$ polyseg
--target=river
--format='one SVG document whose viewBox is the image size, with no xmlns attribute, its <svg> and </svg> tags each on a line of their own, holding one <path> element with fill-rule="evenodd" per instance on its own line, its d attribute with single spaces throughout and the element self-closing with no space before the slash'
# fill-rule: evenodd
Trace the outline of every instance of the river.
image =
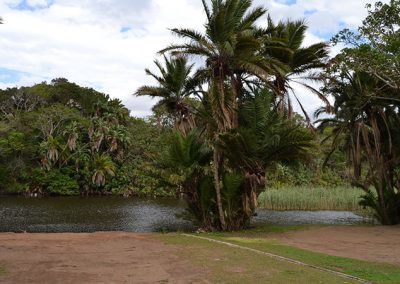
<svg viewBox="0 0 400 284">
<path fill-rule="evenodd" d="M 185 203 L 179 200 L 163 198 L 157 199 L 124 198 L 116 197 L 92 197 L 88 198 L 72 197 L 30 198 L 10 196 L 0 197 L 0 232 L 79 232 L 112 231 L 148 232 L 161 231 L 186 231 L 196 229 L 192 223 L 177 216 L 185 211 Z M 334 224 L 347 225 L 367 223 L 373 223 L 371 219 L 359 216 L 351 212 L 333 211 L 287 211 L 283 212 L 259 209 L 251 224 L 280 224 L 285 225 L 308 224 Z"/>
</svg>

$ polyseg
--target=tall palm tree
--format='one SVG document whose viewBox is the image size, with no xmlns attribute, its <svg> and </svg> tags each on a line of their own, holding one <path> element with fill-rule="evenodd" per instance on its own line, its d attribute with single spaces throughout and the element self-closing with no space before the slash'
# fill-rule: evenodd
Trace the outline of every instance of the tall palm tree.
<svg viewBox="0 0 400 284">
<path fill-rule="evenodd" d="M 243 75 L 249 73 L 266 81 L 272 71 L 281 70 L 282 66 L 279 61 L 269 58 L 260 55 L 261 41 L 255 22 L 267 12 L 263 7 L 257 7 L 250 11 L 252 0 L 212 0 L 211 8 L 203 0 L 203 4 L 207 17 L 207 21 L 205 25 L 205 34 L 189 29 L 172 29 L 173 34 L 187 40 L 185 44 L 174 44 L 162 50 L 161 53 L 170 52 L 175 55 L 196 56 L 204 60 L 206 66 L 197 73 L 204 81 L 208 81 L 211 90 L 210 94 L 214 107 L 213 114 L 220 130 L 235 128 L 237 124 L 237 100 L 243 88 Z M 230 88 L 225 88 L 227 83 Z"/>
<path fill-rule="evenodd" d="M 220 220 L 222 229 L 226 229 L 226 225 L 221 195 L 221 169 L 223 162 L 223 158 L 216 144 L 219 139 L 219 135 L 238 126 L 238 100 L 243 89 L 243 75 L 249 74 L 266 82 L 272 71 L 280 70 L 282 66 L 278 61 L 261 55 L 259 51 L 262 43 L 255 22 L 267 12 L 263 7 L 257 7 L 251 10 L 252 0 L 211 0 L 211 7 L 203 0 L 203 5 L 207 18 L 204 34 L 188 29 L 171 29 L 174 34 L 189 41 L 183 44 L 174 44 L 162 50 L 161 53 L 170 52 L 174 55 L 195 56 L 199 57 L 205 61 L 205 66 L 197 72 L 198 80 L 209 83 L 209 90 L 207 94 L 207 99 L 210 109 L 209 113 L 213 119 L 216 127 L 210 131 L 210 137 L 214 145 L 213 163 L 214 183 Z"/>
<path fill-rule="evenodd" d="M 329 105 L 329 102 L 318 90 L 308 83 L 318 81 L 319 77 L 313 72 L 326 66 L 326 62 L 329 56 L 328 43 L 321 42 L 305 47 L 303 45 L 307 27 L 304 21 L 293 21 L 289 20 L 285 22 L 280 21 L 276 26 L 270 17 L 268 19 L 268 27 L 265 32 L 266 36 L 265 44 L 263 47 L 263 55 L 277 59 L 288 67 L 284 72 L 274 73 L 274 78 L 275 104 L 280 113 L 291 117 L 293 112 L 293 104 L 290 97 L 291 90 L 296 100 L 308 121 L 309 117 L 297 95 L 293 90 L 292 83 L 300 84 L 305 87 L 320 98 L 325 104 Z"/>
<path fill-rule="evenodd" d="M 193 65 L 189 65 L 185 57 L 178 57 L 170 59 L 164 56 L 164 65 L 157 60 L 154 62 L 158 69 L 161 75 L 157 75 L 148 69 L 145 70 L 147 75 L 151 76 L 158 82 L 158 86 L 143 86 L 138 89 L 135 94 L 138 96 L 148 96 L 160 99 L 155 107 L 165 107 L 167 111 L 174 118 L 174 125 L 177 130 L 185 134 L 187 134 L 194 126 L 194 121 L 191 108 L 186 99 L 193 93 L 193 89 L 195 85 L 194 80 L 191 76 Z"/>
</svg>

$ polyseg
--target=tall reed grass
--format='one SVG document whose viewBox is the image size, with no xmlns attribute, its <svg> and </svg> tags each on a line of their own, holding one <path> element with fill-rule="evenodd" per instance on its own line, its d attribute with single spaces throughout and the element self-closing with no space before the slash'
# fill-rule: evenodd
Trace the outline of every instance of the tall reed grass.
<svg viewBox="0 0 400 284">
<path fill-rule="evenodd" d="M 300 187 L 286 187 L 275 189 L 268 189 L 259 196 L 259 207 L 274 210 L 322 210 L 355 211 L 361 212 L 366 210 L 361 207 L 358 203 L 362 194 L 363 196 L 363 191 L 359 189 L 351 187 L 337 187 L 333 188 L 317 187 L 309 187 L 304 186 Z"/>
</svg>

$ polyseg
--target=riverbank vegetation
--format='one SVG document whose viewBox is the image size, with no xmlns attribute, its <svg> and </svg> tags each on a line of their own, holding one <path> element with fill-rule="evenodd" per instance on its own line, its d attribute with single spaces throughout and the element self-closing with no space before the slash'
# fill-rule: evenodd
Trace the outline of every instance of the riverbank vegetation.
<svg viewBox="0 0 400 284">
<path fill-rule="evenodd" d="M 172 28 L 172 33 L 178 37 L 177 41 L 161 50 L 162 60 L 155 60 L 155 70 L 145 69 L 155 84 L 141 87 L 134 94 L 158 98 L 151 117 L 145 120 L 130 117 L 127 109 L 117 100 L 87 88 L 82 88 L 64 79 L 57 79 L 28 88 L 1 90 L 0 143 L 0 169 L 1 191 L 35 194 L 82 195 L 98 194 L 145 195 L 151 196 L 176 195 L 184 198 L 193 219 L 205 230 L 237 230 L 247 226 L 258 204 L 258 197 L 266 188 L 278 188 L 287 186 L 358 187 L 363 190 L 361 205 L 372 208 L 383 224 L 400 224 L 400 152 L 399 45 L 400 1 L 396 0 L 367 6 L 368 16 L 357 31 L 344 30 L 332 39 L 333 44 L 344 44 L 345 48 L 334 58 L 329 57 L 330 44 L 323 42 L 306 45 L 304 39 L 308 28 L 303 20 L 274 21 L 263 6 L 253 6 L 251 0 L 212 0 L 210 5 L 204 0 L 205 25 L 202 31 Z M 307 113 L 296 91 L 296 85 L 303 86 L 325 104 L 316 113 L 316 121 Z M 294 199 L 302 193 L 318 204 L 316 192 L 293 191 Z M 346 198 L 330 202 L 347 208 Z M 301 110 L 301 115 L 294 112 L 294 104 Z M 339 193 L 347 197 L 351 190 Z M 351 207 L 356 207 L 352 196 Z M 267 21 L 258 21 L 265 16 Z"/>
<path fill-rule="evenodd" d="M 30 195 L 75 195 L 123 194 L 170 195 L 170 188 L 164 185 L 155 177 L 159 170 L 146 165 L 147 156 L 162 155 L 165 143 L 163 131 L 152 124 L 129 116 L 129 112 L 118 99 L 113 99 L 92 89 L 80 87 L 63 79 L 56 79 L 49 83 L 42 83 L 30 87 L 14 88 L 0 91 L 1 106 L 0 123 L 0 157 L 1 161 L 0 172 L 0 190 L 4 193 L 24 193 Z M 149 174 L 153 169 L 154 175 Z"/>
<path fill-rule="evenodd" d="M 332 210 L 349 211 L 362 212 L 366 213 L 363 206 L 359 204 L 362 193 L 362 190 L 350 186 L 344 187 L 313 187 L 304 186 L 300 187 L 293 187 L 271 188 L 266 189 L 265 192 L 261 193 L 258 199 L 259 203 L 259 207 L 271 210 L 277 210 L 281 211 L 286 210 Z"/>
</svg>

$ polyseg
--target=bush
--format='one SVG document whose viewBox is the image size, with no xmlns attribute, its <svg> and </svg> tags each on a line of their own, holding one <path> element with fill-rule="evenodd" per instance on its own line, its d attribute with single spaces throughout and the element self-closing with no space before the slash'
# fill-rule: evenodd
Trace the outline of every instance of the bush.
<svg viewBox="0 0 400 284">
<path fill-rule="evenodd" d="M 299 187 L 304 186 L 310 186 L 335 187 L 350 186 L 350 181 L 345 177 L 346 175 L 342 172 L 346 169 L 342 170 L 334 169 L 327 167 L 323 169 L 321 165 L 310 165 L 308 166 L 303 164 L 291 165 L 285 165 L 278 163 L 267 171 L 267 188 Z"/>
<path fill-rule="evenodd" d="M 35 169 L 35 179 L 37 186 L 43 190 L 43 192 L 52 195 L 79 195 L 79 186 L 76 180 L 72 174 L 73 170 L 68 168 L 62 169 L 64 170 L 55 169 L 48 171 L 41 169 Z"/>
</svg>

